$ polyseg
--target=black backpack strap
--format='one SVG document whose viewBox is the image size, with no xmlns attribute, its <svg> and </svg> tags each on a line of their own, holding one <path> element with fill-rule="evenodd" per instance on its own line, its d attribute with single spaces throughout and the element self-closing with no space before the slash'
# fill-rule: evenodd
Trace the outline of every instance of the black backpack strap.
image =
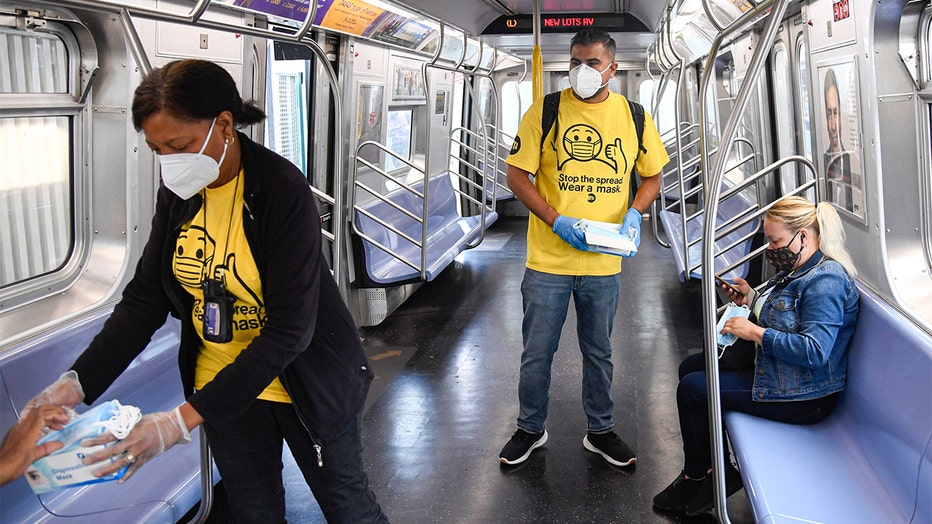
<svg viewBox="0 0 932 524">
<path fill-rule="evenodd" d="M 639 103 L 628 100 L 628 102 L 637 135 L 639 153 L 647 153 L 646 149 L 643 145 L 643 137 L 645 114 L 643 106 Z"/>
<path fill-rule="evenodd" d="M 543 109 L 542 112 L 542 132 L 540 145 L 542 151 L 545 140 L 554 124 L 557 118 L 560 102 L 561 92 L 557 91 L 549 94 L 544 97 Z"/>
</svg>

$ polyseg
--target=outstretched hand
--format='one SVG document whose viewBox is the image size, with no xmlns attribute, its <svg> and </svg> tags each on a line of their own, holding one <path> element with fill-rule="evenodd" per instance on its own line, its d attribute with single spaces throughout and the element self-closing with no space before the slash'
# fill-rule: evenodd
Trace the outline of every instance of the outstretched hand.
<svg viewBox="0 0 932 524">
<path fill-rule="evenodd" d="M 118 483 L 126 482 L 145 463 L 161 454 L 176 444 L 191 442 L 191 436 L 179 412 L 179 407 L 169 412 L 158 412 L 144 415 L 126 437 L 112 445 L 87 457 L 84 462 L 88 465 L 102 463 L 103 467 L 94 471 L 95 476 L 101 477 L 114 473 L 126 466 L 130 467 Z M 101 436 L 82 441 L 83 446 L 90 447 L 116 441 L 116 437 L 109 432 Z"/>
<path fill-rule="evenodd" d="M 55 382 L 48 386 L 28 402 L 21 413 L 21 418 L 26 418 L 35 409 L 41 406 L 49 405 L 56 406 L 64 406 L 72 409 L 80 402 L 84 399 L 85 395 L 78 379 L 77 371 L 69 370 L 61 375 Z"/>
<path fill-rule="evenodd" d="M 67 410 L 60 406 L 44 405 L 34 409 L 20 420 L 18 424 L 9 431 L 3 441 L 0 451 L 3 460 L 0 464 L 0 485 L 6 484 L 22 475 L 31 463 L 54 452 L 62 447 L 62 442 L 48 442 L 37 446 L 37 442 L 43 435 L 46 427 L 59 431 L 71 419 Z"/>
</svg>

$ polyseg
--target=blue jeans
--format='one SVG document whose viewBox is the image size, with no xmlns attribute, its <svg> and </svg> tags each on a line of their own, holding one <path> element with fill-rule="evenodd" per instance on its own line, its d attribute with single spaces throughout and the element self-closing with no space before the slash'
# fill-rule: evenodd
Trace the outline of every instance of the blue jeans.
<svg viewBox="0 0 932 524">
<path fill-rule="evenodd" d="M 239 524 L 251 523 L 276 524 L 285 523 L 285 496 L 282 478 L 283 439 L 287 444 L 329 523 L 379 523 L 388 522 L 368 485 L 361 458 L 360 415 L 355 416 L 342 432 L 331 440 L 318 442 L 321 446 L 323 466 L 318 466 L 317 454 L 312 441 L 291 404 L 257 400 L 237 422 L 238 428 L 227 434 L 218 433 L 208 424 L 203 424 L 216 462 L 221 475 L 235 521 Z"/>
<path fill-rule="evenodd" d="M 709 411 L 704 355 L 700 353 L 686 357 L 681 363 L 679 369 L 680 380 L 677 391 L 677 404 L 685 456 L 685 472 L 688 477 L 699 478 L 705 475 L 712 463 Z M 808 424 L 822 421 L 837 404 L 840 393 L 836 393 L 816 399 L 796 401 L 774 401 L 760 402 L 754 401 L 751 393 L 753 382 L 754 368 L 735 371 L 720 370 L 719 377 L 722 409 L 740 412 L 777 421 L 796 424 Z"/>
<path fill-rule="evenodd" d="M 610 276 L 573 276 L 549 274 L 527 269 L 521 286 L 524 314 L 522 329 L 524 348 L 521 359 L 519 386 L 520 409 L 517 424 L 519 428 L 535 434 L 543 431 L 548 412 L 552 361 L 557 350 L 571 295 L 573 298 L 577 315 L 577 335 L 583 360 L 582 400 L 588 423 L 588 430 L 597 433 L 613 429 L 613 401 L 610 390 L 613 376 L 612 351 L 610 339 L 620 293 L 620 278 L 618 274 Z"/>
</svg>

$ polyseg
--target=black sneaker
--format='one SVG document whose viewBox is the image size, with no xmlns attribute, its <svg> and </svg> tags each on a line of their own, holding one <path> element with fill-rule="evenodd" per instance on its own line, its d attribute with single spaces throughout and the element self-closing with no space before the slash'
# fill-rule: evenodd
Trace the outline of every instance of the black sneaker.
<svg viewBox="0 0 932 524">
<path fill-rule="evenodd" d="M 627 466 L 633 464 L 636 459 L 635 454 L 628 445 L 624 443 L 616 433 L 609 431 L 610 432 L 597 434 L 590 432 L 584 437 L 583 442 L 585 449 L 601 455 L 610 463 L 617 466 Z"/>
<path fill-rule="evenodd" d="M 546 430 L 540 433 L 529 433 L 519 428 L 504 447 L 500 453 L 500 461 L 505 464 L 512 465 L 518 464 L 525 461 L 530 455 L 533 450 L 543 445 L 547 441 L 548 437 Z"/>
<path fill-rule="evenodd" d="M 653 506 L 661 510 L 681 512 L 679 511 L 685 511 L 690 501 L 693 500 L 700 491 L 705 479 L 708 475 L 701 479 L 694 479 L 686 477 L 685 472 L 681 472 L 673 482 L 661 492 L 654 497 L 653 502 Z"/>
<path fill-rule="evenodd" d="M 685 511 L 687 516 L 693 517 L 709 512 L 714 506 L 714 484 L 713 475 L 709 474 L 702 480 L 700 488 L 694 497 L 686 504 Z M 729 464 L 726 467 L 725 479 L 726 489 L 726 497 L 729 497 L 744 487 L 739 471 L 733 465 Z"/>
</svg>

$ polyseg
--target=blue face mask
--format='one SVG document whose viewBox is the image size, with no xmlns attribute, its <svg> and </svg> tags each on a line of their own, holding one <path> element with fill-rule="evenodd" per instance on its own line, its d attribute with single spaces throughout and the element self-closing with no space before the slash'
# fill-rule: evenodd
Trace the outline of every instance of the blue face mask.
<svg viewBox="0 0 932 524">
<path fill-rule="evenodd" d="M 721 334 L 725 322 L 731 318 L 736 317 L 749 318 L 751 311 L 746 305 L 738 306 L 731 302 L 726 308 L 722 316 L 717 324 L 716 331 L 717 338 L 716 339 L 717 345 L 722 348 L 727 347 L 733 344 L 737 341 L 738 337 L 732 333 Z"/>
</svg>

